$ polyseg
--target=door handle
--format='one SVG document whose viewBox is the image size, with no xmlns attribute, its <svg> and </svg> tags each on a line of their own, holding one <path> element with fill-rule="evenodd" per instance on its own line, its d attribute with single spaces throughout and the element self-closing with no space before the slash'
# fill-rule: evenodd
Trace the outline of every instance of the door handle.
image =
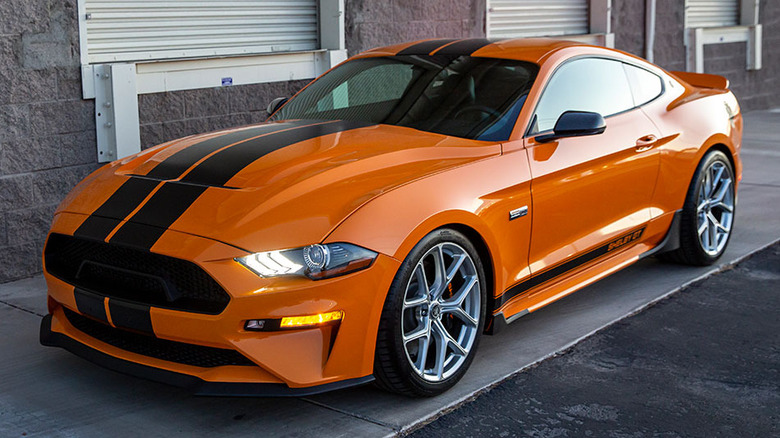
<svg viewBox="0 0 780 438">
<path fill-rule="evenodd" d="M 644 136 L 637 139 L 635 148 L 637 152 L 642 152 L 651 149 L 656 143 L 658 139 L 654 134 L 650 134 Z"/>
</svg>

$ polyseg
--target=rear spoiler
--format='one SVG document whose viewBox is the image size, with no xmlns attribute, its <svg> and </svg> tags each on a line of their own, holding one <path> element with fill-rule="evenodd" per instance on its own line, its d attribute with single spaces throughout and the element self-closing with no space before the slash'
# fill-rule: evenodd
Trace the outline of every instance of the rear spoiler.
<svg viewBox="0 0 780 438">
<path fill-rule="evenodd" d="M 726 90 L 729 86 L 729 81 L 725 77 L 716 75 L 709 74 L 688 72 L 672 71 L 671 73 L 685 82 L 696 87 L 703 88 L 719 89 Z"/>
</svg>

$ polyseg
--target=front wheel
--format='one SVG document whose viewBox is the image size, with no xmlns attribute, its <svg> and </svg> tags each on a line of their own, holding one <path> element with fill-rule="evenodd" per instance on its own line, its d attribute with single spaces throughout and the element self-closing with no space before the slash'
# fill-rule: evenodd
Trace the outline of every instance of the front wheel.
<svg viewBox="0 0 780 438">
<path fill-rule="evenodd" d="M 731 236 L 736 206 L 736 195 L 734 183 L 734 172 L 728 157 L 721 151 L 714 150 L 707 153 L 700 163 L 691 183 L 681 217 L 680 240 L 680 248 L 672 252 L 660 255 L 664 259 L 679 263 L 702 266 L 714 263 L 724 252 Z"/>
<path fill-rule="evenodd" d="M 380 320 L 374 369 L 378 385 L 386 390 L 412 396 L 435 396 L 452 387 L 465 373 L 473 359 L 484 325 L 485 301 L 485 274 L 476 250 L 464 235 L 452 229 L 439 229 L 427 235 L 413 249 L 401 265 L 388 294 Z"/>
</svg>

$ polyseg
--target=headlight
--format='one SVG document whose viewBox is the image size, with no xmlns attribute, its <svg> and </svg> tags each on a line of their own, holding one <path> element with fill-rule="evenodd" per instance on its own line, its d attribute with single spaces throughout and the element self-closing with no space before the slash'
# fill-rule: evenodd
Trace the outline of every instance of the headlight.
<svg viewBox="0 0 780 438">
<path fill-rule="evenodd" d="M 357 271 L 369 267 L 376 257 L 377 253 L 355 245 L 344 243 L 333 243 L 329 244 L 315 244 L 300 248 L 256 253 L 247 256 L 234 259 L 261 277 L 272 277 L 290 275 L 304 275 L 314 280 L 333 277 Z"/>
</svg>

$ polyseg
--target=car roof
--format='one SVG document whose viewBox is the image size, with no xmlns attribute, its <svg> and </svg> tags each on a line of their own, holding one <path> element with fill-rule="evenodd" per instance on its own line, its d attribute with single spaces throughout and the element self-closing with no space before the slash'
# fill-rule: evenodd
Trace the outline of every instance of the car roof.
<svg viewBox="0 0 780 438">
<path fill-rule="evenodd" d="M 524 38 L 497 40 L 492 40 L 481 38 L 471 38 L 467 39 L 427 39 L 371 49 L 356 56 L 355 58 L 383 56 L 406 55 L 434 55 L 438 54 L 459 55 L 465 55 L 522 60 L 539 64 L 545 57 L 558 50 L 570 47 L 594 47 L 587 44 L 574 41 L 546 38 Z"/>
</svg>

